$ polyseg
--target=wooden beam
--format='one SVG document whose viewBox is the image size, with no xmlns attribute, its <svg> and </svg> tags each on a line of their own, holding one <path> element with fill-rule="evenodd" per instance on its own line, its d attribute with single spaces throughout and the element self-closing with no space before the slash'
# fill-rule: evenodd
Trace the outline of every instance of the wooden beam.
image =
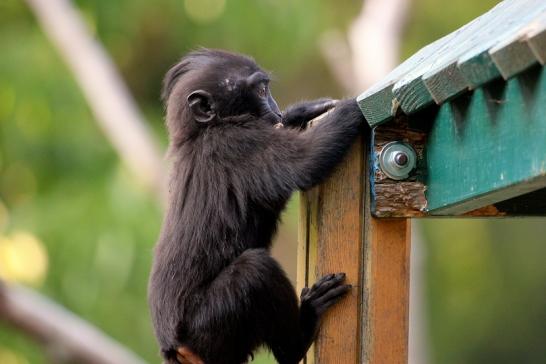
<svg viewBox="0 0 546 364">
<path fill-rule="evenodd" d="M 527 216 L 546 215 L 546 204 L 531 203 L 529 198 L 516 199 L 507 204 L 502 202 L 546 187 L 546 85 L 546 69 L 537 65 L 507 82 L 498 80 L 438 107 L 433 106 L 411 116 L 398 115 L 392 122 L 380 125 L 373 129 L 371 142 L 372 190 L 372 212 L 374 216 L 383 218 L 396 217 L 421 217 L 433 215 L 461 215 L 478 217 L 491 216 Z M 394 141 L 401 141 L 413 146 L 417 155 L 417 167 L 406 180 L 399 181 L 391 180 L 382 171 L 379 164 L 379 157 L 383 146 Z M 524 206 L 533 206 L 528 211 Z"/>
<path fill-rule="evenodd" d="M 301 199 L 302 219 L 300 226 L 300 238 L 298 277 L 298 287 L 312 284 L 317 278 L 329 273 L 338 272 L 346 272 L 347 282 L 354 287 L 348 296 L 326 313 L 313 350 L 309 351 L 305 363 L 332 363 L 355 364 L 359 363 L 360 345 L 360 309 L 362 302 L 361 288 L 362 284 L 361 270 L 362 266 L 363 213 L 364 183 L 364 143 L 360 138 L 353 146 L 348 156 L 322 185 L 313 190 L 303 194 Z"/>
<path fill-rule="evenodd" d="M 399 111 L 399 104 L 394 95 L 393 90 L 394 85 L 407 73 L 419 65 L 429 60 L 442 45 L 447 42 L 451 35 L 448 35 L 426 46 L 420 50 L 393 70 L 390 74 L 357 97 L 357 101 L 367 121 L 371 127 L 381 124 L 393 118 Z"/>
<path fill-rule="evenodd" d="M 298 253 L 298 289 L 310 285 L 320 276 L 334 272 L 346 272 L 348 283 L 354 285 L 351 293 L 325 315 L 315 346 L 304 360 L 304 364 L 357 364 L 406 363 L 407 359 L 409 244 L 409 226 L 406 219 L 380 221 L 372 220 L 370 209 L 367 151 L 363 140 L 358 140 L 352 148 L 348 156 L 331 177 L 321 186 L 301 195 L 300 239 Z"/>
<path fill-rule="evenodd" d="M 510 78 L 535 64 L 539 62 L 543 63 L 543 59 L 541 55 L 546 50 L 545 37 L 544 33 L 546 26 L 546 11 L 542 10 L 532 21 L 513 35 L 489 50 L 492 59 L 502 75 L 506 79 Z"/>
<path fill-rule="evenodd" d="M 496 82 L 479 89 L 470 95 L 465 95 L 440 107 L 429 134 L 426 149 L 427 171 L 426 186 L 427 207 L 430 214 L 449 215 L 457 215 L 546 187 L 546 70 L 542 67 L 535 67 L 506 82 Z"/>
<path fill-rule="evenodd" d="M 363 282 L 363 293 L 364 297 L 362 331 L 362 364 L 407 364 L 408 356 L 409 306 L 409 291 L 410 225 L 408 219 L 379 219 L 369 217 L 366 225 L 364 259 L 365 272 Z"/>
<path fill-rule="evenodd" d="M 499 77 L 510 78 L 539 62 L 544 64 L 546 59 L 546 3 L 542 0 L 504 0 L 486 13 L 451 33 L 425 47 L 396 68 L 382 80 L 359 96 L 357 100 L 370 126 L 374 127 L 390 120 L 399 113 L 410 115 L 432 104 L 440 105 L 460 94 L 481 86 Z"/>
</svg>

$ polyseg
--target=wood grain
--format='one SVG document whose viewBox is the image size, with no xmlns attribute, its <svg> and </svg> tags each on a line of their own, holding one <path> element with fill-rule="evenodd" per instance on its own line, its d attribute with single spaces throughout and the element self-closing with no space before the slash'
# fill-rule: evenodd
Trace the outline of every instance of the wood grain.
<svg viewBox="0 0 546 364">
<path fill-rule="evenodd" d="M 526 20 L 529 23 L 488 51 L 492 59 L 502 75 L 504 79 L 508 79 L 530 67 L 541 60 L 540 54 L 536 51 L 541 49 L 540 43 L 543 36 L 540 35 L 544 28 L 546 21 L 546 3 L 543 3 L 532 10 Z"/>
<path fill-rule="evenodd" d="M 534 67 L 505 82 L 500 80 L 478 89 L 471 95 L 465 96 L 442 105 L 435 117 L 426 145 L 427 177 L 425 182 L 427 186 L 426 194 L 428 213 L 432 215 L 459 215 L 488 205 L 495 204 L 546 187 L 546 117 L 544 112 L 546 103 L 546 70 L 542 67 Z"/>
<path fill-rule="evenodd" d="M 409 219 L 378 219 L 368 216 L 365 232 L 364 266 L 365 266 L 363 293 L 364 294 L 362 338 L 363 344 L 361 362 L 365 364 L 406 364 L 408 359 L 409 301 L 409 286 L 410 228 Z"/>
<path fill-rule="evenodd" d="M 369 125 L 373 127 L 389 120 L 399 112 L 399 104 L 396 100 L 393 91 L 394 84 L 407 73 L 416 67 L 430 59 L 443 44 L 449 40 L 449 35 L 437 40 L 421 49 L 397 67 L 383 79 L 374 85 L 357 97 L 357 101 Z"/>
<path fill-rule="evenodd" d="M 354 145 L 345 161 L 339 165 L 335 172 L 324 184 L 313 190 L 302 194 L 301 201 L 301 217 L 298 278 L 298 288 L 309 285 L 320 276 L 334 272 L 346 272 L 347 282 L 353 285 L 353 290 L 325 315 L 315 346 L 308 354 L 303 363 L 332 364 L 360 364 L 407 363 L 409 244 L 409 225 L 406 219 L 390 220 L 378 220 L 371 217 L 367 154 L 364 142 L 361 138 Z"/>
<path fill-rule="evenodd" d="M 304 363 L 353 364 L 359 363 L 360 345 L 359 330 L 360 326 L 362 250 L 363 229 L 364 170 L 364 145 L 361 138 L 352 147 L 348 156 L 336 169 L 332 176 L 316 189 L 302 194 L 302 216 L 300 237 L 298 286 L 309 285 L 323 275 L 335 272 L 346 272 L 347 282 L 353 285 L 351 292 L 330 310 L 325 315 L 314 348 L 309 351 Z M 306 248 L 301 247 L 304 243 L 303 239 L 307 239 Z M 300 256 L 305 253 L 305 258 Z"/>
<path fill-rule="evenodd" d="M 486 13 L 424 48 L 397 67 L 382 80 L 361 94 L 357 100 L 369 124 L 373 127 L 391 120 L 394 116 L 404 113 L 409 115 L 435 103 L 439 105 L 463 93 L 481 86 L 501 76 L 508 78 L 518 74 L 538 62 L 544 64 L 546 60 L 546 2 L 542 0 L 504 0 Z"/>
<path fill-rule="evenodd" d="M 427 132 L 426 122 L 417 122 L 411 127 L 407 116 L 398 116 L 392 122 L 378 126 L 372 130 L 372 152 L 370 156 L 371 160 L 370 164 L 372 169 L 371 174 L 372 178 L 371 203 L 372 214 L 376 217 L 420 217 L 426 214 L 427 201 L 425 196 L 426 186 L 424 182 L 426 171 L 425 149 Z M 379 165 L 380 154 L 385 145 L 395 141 L 407 143 L 415 150 L 417 158 L 417 167 L 406 179 L 401 181 L 393 180 L 383 173 Z"/>
</svg>

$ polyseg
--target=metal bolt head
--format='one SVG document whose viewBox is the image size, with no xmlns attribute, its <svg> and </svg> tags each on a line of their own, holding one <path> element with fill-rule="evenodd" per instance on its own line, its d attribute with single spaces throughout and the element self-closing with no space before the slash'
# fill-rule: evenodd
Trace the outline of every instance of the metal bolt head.
<svg viewBox="0 0 546 364">
<path fill-rule="evenodd" d="M 403 152 L 397 152 L 394 156 L 394 161 L 399 167 L 403 167 L 406 166 L 409 161 L 409 158 L 407 154 Z"/>
<path fill-rule="evenodd" d="M 415 168 L 417 161 L 417 157 L 414 149 L 408 144 L 401 142 L 390 142 L 383 147 L 379 155 L 379 165 L 383 173 L 388 177 L 395 180 L 402 180 L 408 178 L 411 171 Z"/>
</svg>

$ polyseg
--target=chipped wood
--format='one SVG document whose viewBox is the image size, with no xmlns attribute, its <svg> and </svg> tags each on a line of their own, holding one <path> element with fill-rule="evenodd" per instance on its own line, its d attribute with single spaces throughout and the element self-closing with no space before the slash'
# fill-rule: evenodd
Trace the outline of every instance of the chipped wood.
<svg viewBox="0 0 546 364">
<path fill-rule="evenodd" d="M 410 127 L 407 117 L 399 116 L 393 122 L 376 127 L 373 131 L 373 143 L 371 159 L 373 181 L 372 202 L 372 214 L 377 217 L 418 217 L 423 216 L 427 203 L 425 196 L 426 187 L 422 178 L 424 151 L 426 140 L 426 132 L 422 129 Z M 378 158 L 381 151 L 385 145 L 393 141 L 401 141 L 410 145 L 415 149 L 418 161 L 416 170 L 405 181 L 396 181 L 389 178 L 379 169 Z"/>
</svg>

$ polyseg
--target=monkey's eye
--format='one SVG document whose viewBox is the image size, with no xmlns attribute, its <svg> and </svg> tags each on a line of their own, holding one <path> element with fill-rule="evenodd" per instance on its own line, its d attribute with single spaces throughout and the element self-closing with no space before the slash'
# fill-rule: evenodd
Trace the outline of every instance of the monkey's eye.
<svg viewBox="0 0 546 364">
<path fill-rule="evenodd" d="M 258 86 L 258 88 L 257 93 L 259 97 L 264 98 L 266 97 L 267 93 L 267 85 L 263 83 Z"/>
</svg>

